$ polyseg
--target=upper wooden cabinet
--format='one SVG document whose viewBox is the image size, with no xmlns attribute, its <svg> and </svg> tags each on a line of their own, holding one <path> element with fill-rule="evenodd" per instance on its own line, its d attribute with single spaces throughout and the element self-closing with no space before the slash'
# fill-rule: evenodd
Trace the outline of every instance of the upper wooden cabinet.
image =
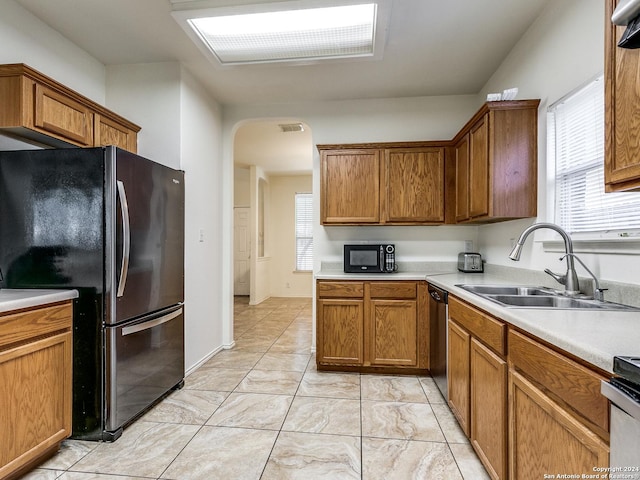
<svg viewBox="0 0 640 480">
<path fill-rule="evenodd" d="M 456 195 L 455 218 L 457 223 L 483 223 L 530 217 L 534 217 L 537 211 L 537 113 L 539 100 L 486 102 L 453 140 L 456 166 Z"/>
<path fill-rule="evenodd" d="M 390 224 L 425 225 L 444 223 L 444 179 L 445 149 L 442 143 L 430 142 L 403 144 L 320 145 L 321 159 L 321 224 L 326 225 Z"/>
<path fill-rule="evenodd" d="M 617 43 L 626 27 L 612 25 L 610 18 L 619 0 L 606 0 L 607 12 L 605 16 L 605 167 L 605 191 L 610 192 L 617 191 L 640 190 L 640 122 L 637 112 L 640 110 L 640 80 L 637 75 L 640 70 L 640 51 L 618 48 Z"/>
<path fill-rule="evenodd" d="M 23 64 L 0 65 L 0 129 L 7 133 L 43 144 L 58 147 L 78 146 L 83 147 L 114 145 L 135 153 L 137 149 L 137 133 L 140 127 L 50 78 Z"/>
</svg>

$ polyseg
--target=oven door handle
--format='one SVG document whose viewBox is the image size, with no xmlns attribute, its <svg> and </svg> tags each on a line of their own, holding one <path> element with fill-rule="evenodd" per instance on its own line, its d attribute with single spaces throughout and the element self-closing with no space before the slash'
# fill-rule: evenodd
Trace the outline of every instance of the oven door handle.
<svg viewBox="0 0 640 480">
<path fill-rule="evenodd" d="M 608 382 L 603 380 L 601 383 L 601 393 L 618 407 L 637 420 L 640 421 L 640 403 Z"/>
<path fill-rule="evenodd" d="M 122 336 L 126 336 L 146 330 L 150 329 L 170 321 L 183 314 L 183 309 L 182 307 L 177 310 L 161 317 L 155 319 L 151 321 L 144 322 L 134 325 L 127 327 L 122 328 Z"/>
</svg>

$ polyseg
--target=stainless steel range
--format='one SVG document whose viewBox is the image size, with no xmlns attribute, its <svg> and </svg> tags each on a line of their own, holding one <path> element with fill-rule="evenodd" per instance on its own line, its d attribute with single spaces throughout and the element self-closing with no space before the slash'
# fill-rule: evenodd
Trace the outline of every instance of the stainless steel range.
<svg viewBox="0 0 640 480">
<path fill-rule="evenodd" d="M 610 465 L 611 471 L 625 476 L 620 478 L 640 479 L 640 357 L 621 357 L 614 357 L 614 372 L 617 376 L 613 377 L 609 382 L 602 381 L 601 392 L 612 402 L 611 410 Z"/>
</svg>

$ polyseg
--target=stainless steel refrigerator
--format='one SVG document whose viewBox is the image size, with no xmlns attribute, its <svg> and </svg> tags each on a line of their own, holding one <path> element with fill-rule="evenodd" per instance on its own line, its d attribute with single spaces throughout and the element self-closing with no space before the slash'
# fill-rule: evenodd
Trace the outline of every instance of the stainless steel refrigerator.
<svg viewBox="0 0 640 480">
<path fill-rule="evenodd" d="M 114 147 L 0 152 L 0 266 L 4 274 L 6 288 L 32 288 L 77 289 L 81 295 L 74 301 L 73 346 L 73 438 L 114 441 L 125 426 L 172 389 L 181 387 L 184 379 L 184 173 Z"/>
</svg>

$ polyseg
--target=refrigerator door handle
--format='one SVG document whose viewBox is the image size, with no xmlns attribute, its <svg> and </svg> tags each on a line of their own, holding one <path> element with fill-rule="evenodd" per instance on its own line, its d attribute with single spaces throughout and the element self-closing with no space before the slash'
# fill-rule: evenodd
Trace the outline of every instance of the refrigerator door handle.
<svg viewBox="0 0 640 480">
<path fill-rule="evenodd" d="M 183 309 L 182 308 L 163 316 L 151 321 L 138 324 L 122 328 L 122 335 L 124 336 L 150 329 L 167 322 L 181 315 L 182 315 Z"/>
<path fill-rule="evenodd" d="M 117 187 L 118 195 L 121 204 L 123 244 L 121 265 L 120 270 L 120 276 L 117 291 L 117 297 L 123 297 L 127 278 L 130 253 L 130 225 L 129 210 L 124 183 L 121 181 L 117 181 Z"/>
</svg>

